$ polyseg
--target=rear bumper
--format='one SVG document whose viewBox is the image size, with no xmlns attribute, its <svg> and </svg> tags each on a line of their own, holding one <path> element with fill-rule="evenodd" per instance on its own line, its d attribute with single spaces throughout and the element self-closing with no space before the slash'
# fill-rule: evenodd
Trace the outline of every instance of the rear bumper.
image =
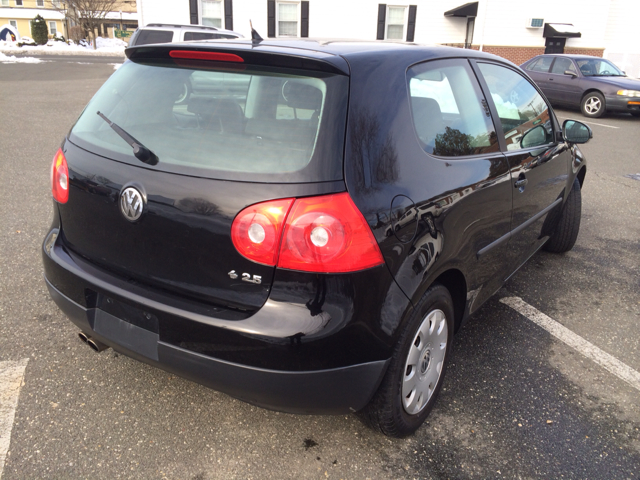
<svg viewBox="0 0 640 480">
<path fill-rule="evenodd" d="M 292 324 L 308 324 L 309 310 L 291 302 L 270 301 L 274 311 L 270 313 L 264 307 L 257 313 L 243 319 L 222 319 L 168 305 L 149 295 L 140 295 L 140 289 L 132 284 L 126 292 L 126 286 L 84 263 L 56 241 L 57 230 L 52 230 L 43 246 L 45 280 L 51 296 L 58 306 L 81 331 L 125 355 L 189 379 L 257 406 L 290 413 L 317 414 L 342 414 L 360 410 L 367 404 L 375 392 L 388 366 L 388 346 L 358 319 L 348 318 L 337 310 L 337 303 L 331 306 L 332 288 L 329 278 L 324 309 L 331 318 L 322 330 L 311 324 L 305 334 L 288 335 Z M 351 303 L 345 310 L 354 309 Z"/>
<path fill-rule="evenodd" d="M 316 414 L 340 414 L 360 410 L 368 403 L 384 374 L 388 361 L 376 361 L 342 368 L 314 371 L 280 371 L 264 369 L 228 362 L 192 352 L 161 341 L 157 334 L 126 322 L 99 309 L 87 309 L 74 302 L 46 281 L 51 297 L 59 307 L 80 330 L 123 354 L 207 386 L 252 404 L 269 409 L 293 413 Z"/>
</svg>

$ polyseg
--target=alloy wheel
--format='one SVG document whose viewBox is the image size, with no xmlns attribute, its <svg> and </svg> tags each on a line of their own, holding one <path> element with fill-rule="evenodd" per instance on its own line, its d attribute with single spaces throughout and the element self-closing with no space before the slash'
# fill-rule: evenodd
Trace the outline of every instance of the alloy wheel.
<svg viewBox="0 0 640 480">
<path fill-rule="evenodd" d="M 594 96 L 587 99 L 584 107 L 587 113 L 591 115 L 596 114 L 600 109 L 602 105 L 600 99 Z"/>
</svg>

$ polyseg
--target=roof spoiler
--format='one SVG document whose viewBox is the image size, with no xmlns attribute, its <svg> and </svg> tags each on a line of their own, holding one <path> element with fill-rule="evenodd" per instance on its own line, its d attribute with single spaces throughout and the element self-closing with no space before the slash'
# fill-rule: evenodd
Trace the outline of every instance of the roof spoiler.
<svg viewBox="0 0 640 480">
<path fill-rule="evenodd" d="M 215 53 L 221 54 L 218 58 L 224 58 L 225 54 L 230 57 L 239 57 L 244 65 L 268 66 L 301 70 L 307 70 L 346 75 L 350 74 L 349 67 L 345 59 L 341 56 L 318 51 L 271 44 L 266 46 L 263 41 L 258 45 L 249 40 L 242 43 L 231 40 L 226 40 L 222 42 L 208 41 L 190 44 L 186 43 L 154 45 L 145 45 L 130 47 L 125 50 L 126 56 L 131 60 L 137 63 L 151 63 L 159 61 L 174 61 L 176 57 L 176 52 L 183 51 L 192 54 L 201 53 L 200 57 L 210 57 L 212 60 L 201 60 L 214 64 L 218 64 L 223 68 L 228 64 L 222 60 L 214 60 L 216 57 Z"/>
</svg>

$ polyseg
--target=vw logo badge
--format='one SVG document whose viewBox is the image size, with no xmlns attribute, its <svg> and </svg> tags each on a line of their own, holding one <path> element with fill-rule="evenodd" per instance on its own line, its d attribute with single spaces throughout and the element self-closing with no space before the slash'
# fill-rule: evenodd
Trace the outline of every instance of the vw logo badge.
<svg viewBox="0 0 640 480">
<path fill-rule="evenodd" d="M 136 188 L 128 187 L 121 193 L 120 200 L 120 209 L 125 218 L 133 223 L 138 220 L 142 214 L 144 206 L 143 198 L 140 192 Z"/>
</svg>

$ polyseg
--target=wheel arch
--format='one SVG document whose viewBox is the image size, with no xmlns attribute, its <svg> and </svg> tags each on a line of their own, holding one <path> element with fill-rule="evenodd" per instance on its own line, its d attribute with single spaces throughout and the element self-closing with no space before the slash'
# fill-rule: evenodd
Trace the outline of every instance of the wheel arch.
<svg viewBox="0 0 640 480">
<path fill-rule="evenodd" d="M 577 172 L 576 176 L 577 177 L 580 184 L 580 188 L 582 189 L 584 182 L 586 176 L 587 168 L 588 167 L 584 166 Z"/>
<path fill-rule="evenodd" d="M 434 284 L 440 284 L 447 288 L 453 300 L 454 314 L 454 332 L 457 332 L 462 323 L 466 312 L 467 286 L 467 282 L 463 273 L 459 269 L 451 268 L 442 272 L 430 282 L 423 285 L 414 295 L 412 302 L 415 305 L 420 299 L 423 294 Z"/>
<path fill-rule="evenodd" d="M 581 103 L 587 95 L 594 92 L 599 94 L 603 96 L 604 99 L 604 93 L 598 89 L 596 88 L 590 88 L 584 91 L 581 98 Z"/>
</svg>

